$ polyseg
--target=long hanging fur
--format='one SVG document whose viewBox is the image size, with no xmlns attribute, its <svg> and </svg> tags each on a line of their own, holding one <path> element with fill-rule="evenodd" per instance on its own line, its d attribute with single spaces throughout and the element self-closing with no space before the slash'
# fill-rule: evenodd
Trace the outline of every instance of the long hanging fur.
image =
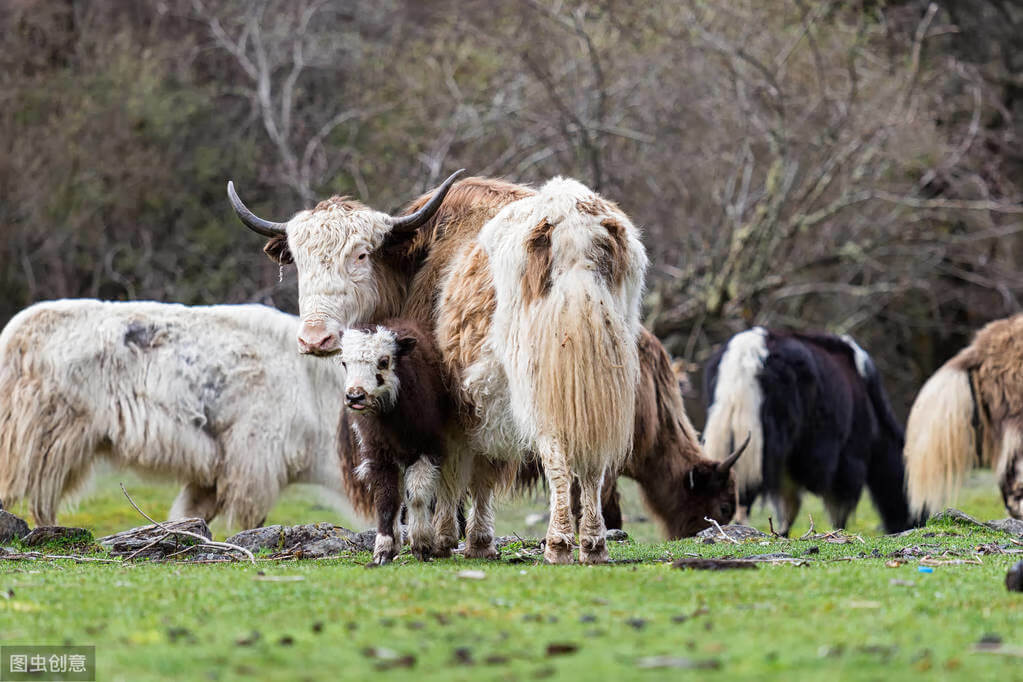
<svg viewBox="0 0 1023 682">
<path fill-rule="evenodd" d="M 904 453 L 907 475 L 907 488 L 911 513 L 924 516 L 938 510 L 956 496 L 966 474 L 972 468 L 976 450 L 976 435 L 971 423 L 974 407 L 968 373 L 950 362 L 941 368 L 924 384 L 913 404 L 908 417 Z"/>
<path fill-rule="evenodd" d="M 763 428 L 761 422 L 761 410 L 764 398 L 758 378 L 768 354 L 766 343 L 767 332 L 759 326 L 732 336 L 721 354 L 710 361 L 705 379 L 705 394 L 713 396 L 703 435 L 705 454 L 714 461 L 723 461 L 749 433 L 750 439 L 747 450 L 733 468 L 739 490 L 756 490 L 763 480 Z"/>
<path fill-rule="evenodd" d="M 237 524 L 253 526 L 262 519 L 282 488 L 290 482 L 312 482 L 341 487 L 336 432 L 344 374 L 332 363 L 297 357 L 293 346 L 298 319 L 263 306 L 190 307 L 149 302 L 115 303 L 87 300 L 64 300 L 37 304 L 16 315 L 0 334 L 0 498 L 6 503 L 27 498 L 37 523 L 53 524 L 61 499 L 72 494 L 86 481 L 96 459 L 184 481 L 187 485 L 171 513 L 199 513 L 211 517 L 220 511 Z"/>
<path fill-rule="evenodd" d="M 1009 462 L 1023 449 L 1023 314 L 992 322 L 978 331 L 972 343 L 950 360 L 925 383 L 912 407 L 907 427 L 905 451 L 910 502 L 913 512 L 933 513 L 954 499 L 967 472 L 975 465 L 993 467 L 1001 484 L 1007 474 Z"/>
<path fill-rule="evenodd" d="M 544 185 L 535 197 L 510 204 L 484 227 L 479 238 L 490 259 L 496 298 L 496 312 L 491 336 L 508 372 L 511 409 L 528 445 L 549 437 L 560 445 L 573 472 L 582 475 L 619 467 L 631 447 L 639 369 L 636 341 L 640 328 L 637 312 L 647 260 L 636 229 L 622 212 L 575 181 L 556 177 Z"/>
</svg>

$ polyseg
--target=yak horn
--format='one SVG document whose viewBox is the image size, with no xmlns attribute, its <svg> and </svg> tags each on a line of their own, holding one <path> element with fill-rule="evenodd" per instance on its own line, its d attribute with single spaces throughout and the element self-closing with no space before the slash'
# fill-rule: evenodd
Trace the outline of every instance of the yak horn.
<svg viewBox="0 0 1023 682">
<path fill-rule="evenodd" d="M 241 221 L 251 230 L 265 237 L 274 237 L 286 235 L 286 223 L 273 222 L 260 218 L 245 206 L 238 196 L 234 188 L 233 182 L 229 181 L 227 187 L 228 197 L 235 212 Z"/>
<path fill-rule="evenodd" d="M 459 176 L 464 173 L 466 169 L 459 169 L 449 176 L 424 206 L 414 213 L 406 216 L 392 217 L 392 229 L 401 232 L 412 232 L 429 220 L 440 207 L 448 191 Z"/>
<path fill-rule="evenodd" d="M 717 468 L 720 474 L 727 474 L 738 459 L 743 453 L 747 447 L 751 439 L 751 433 L 748 431 L 746 438 L 740 446 L 730 455 L 724 460 L 719 463 Z"/>
</svg>

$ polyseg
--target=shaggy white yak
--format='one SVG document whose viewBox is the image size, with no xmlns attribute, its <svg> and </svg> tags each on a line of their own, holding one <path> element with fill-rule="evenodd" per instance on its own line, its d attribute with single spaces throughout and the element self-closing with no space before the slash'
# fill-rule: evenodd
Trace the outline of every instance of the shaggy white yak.
<svg viewBox="0 0 1023 682">
<path fill-rule="evenodd" d="M 26 498 L 37 524 L 53 525 L 61 499 L 81 488 L 97 459 L 185 483 L 170 512 L 170 519 L 224 515 L 246 529 L 260 524 L 284 487 L 298 481 L 342 489 L 336 434 L 344 383 L 343 371 L 333 364 L 294 354 L 294 339 L 298 325 L 297 318 L 261 305 L 228 305 L 197 307 L 149 302 L 105 302 L 93 300 L 61 300 L 33 305 L 13 317 L 0 335 L 0 500 L 7 504 Z"/>
</svg>

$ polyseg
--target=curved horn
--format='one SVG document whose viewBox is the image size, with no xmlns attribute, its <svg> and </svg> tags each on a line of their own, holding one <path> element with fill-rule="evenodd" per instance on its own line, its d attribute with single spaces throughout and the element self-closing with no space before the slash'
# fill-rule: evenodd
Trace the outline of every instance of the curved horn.
<svg viewBox="0 0 1023 682">
<path fill-rule="evenodd" d="M 244 205 L 238 196 L 234 188 L 233 181 L 229 181 L 227 187 L 228 197 L 235 212 L 241 221 L 251 230 L 265 237 L 271 237 L 282 236 L 286 234 L 286 223 L 281 223 L 269 221 L 258 217 Z"/>
<path fill-rule="evenodd" d="M 746 437 L 742 444 L 731 454 L 724 460 L 720 462 L 717 467 L 718 473 L 727 474 L 738 459 L 743 453 L 747 447 L 751 439 L 751 432 L 748 432 Z"/>
<path fill-rule="evenodd" d="M 449 176 L 424 206 L 414 213 L 406 216 L 392 217 L 392 229 L 402 232 L 409 232 L 415 230 L 429 220 L 440 207 L 448 191 L 458 177 L 464 173 L 466 169 L 459 169 Z"/>
</svg>

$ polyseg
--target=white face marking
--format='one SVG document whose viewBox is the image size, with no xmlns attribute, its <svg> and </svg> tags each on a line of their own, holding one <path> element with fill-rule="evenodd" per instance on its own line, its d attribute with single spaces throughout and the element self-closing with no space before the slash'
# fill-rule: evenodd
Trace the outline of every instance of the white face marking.
<svg viewBox="0 0 1023 682">
<path fill-rule="evenodd" d="M 349 210 L 339 205 L 321 210 L 300 212 L 287 224 L 288 244 L 298 272 L 300 316 L 304 322 L 323 322 L 328 332 L 339 335 L 342 330 L 371 318 L 378 305 L 378 291 L 374 274 L 372 253 L 382 244 L 391 227 L 390 216 L 364 207 Z"/>
<path fill-rule="evenodd" d="M 396 334 L 391 330 L 378 326 L 372 331 L 348 329 L 342 335 L 340 358 L 346 369 L 346 396 L 365 394 L 366 398 L 362 403 L 353 402 L 346 397 L 346 405 L 355 411 L 387 413 L 396 403 L 400 382 L 395 371 L 398 347 Z"/>
</svg>

